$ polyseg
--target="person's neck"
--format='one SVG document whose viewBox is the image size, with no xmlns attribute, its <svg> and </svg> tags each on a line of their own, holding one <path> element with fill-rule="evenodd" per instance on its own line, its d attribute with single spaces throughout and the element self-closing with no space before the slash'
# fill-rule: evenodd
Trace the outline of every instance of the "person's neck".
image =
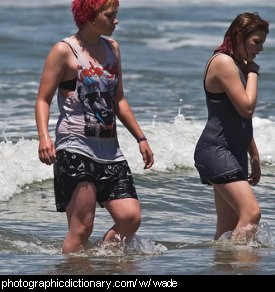
<svg viewBox="0 0 275 292">
<path fill-rule="evenodd" d="M 75 35 L 78 41 L 86 46 L 93 48 L 99 46 L 100 42 L 100 36 L 91 36 L 91 33 L 85 33 L 85 31 L 79 30 Z"/>
</svg>

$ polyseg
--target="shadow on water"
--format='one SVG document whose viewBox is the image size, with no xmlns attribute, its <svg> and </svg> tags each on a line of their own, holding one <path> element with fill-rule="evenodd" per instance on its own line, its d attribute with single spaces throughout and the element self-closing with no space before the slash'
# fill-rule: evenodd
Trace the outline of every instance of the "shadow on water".
<svg viewBox="0 0 275 292">
<path fill-rule="evenodd" d="M 242 248 L 228 249 L 226 250 L 221 248 L 221 249 L 217 248 L 214 255 L 213 262 L 213 272 L 217 272 L 220 274 L 250 274 L 257 273 L 258 265 L 262 260 L 261 252 L 257 249 L 251 249 L 247 248 L 241 249 Z"/>
<path fill-rule="evenodd" d="M 68 274 L 81 275 L 113 275 L 117 274 L 121 275 L 130 274 L 139 274 L 140 272 L 137 263 L 137 259 L 135 258 L 132 259 L 127 257 L 113 257 L 105 258 L 107 257 L 98 258 L 79 256 L 67 256 L 66 259 L 58 263 L 52 270 L 46 271 L 46 274 L 55 274 L 64 275 Z"/>
</svg>

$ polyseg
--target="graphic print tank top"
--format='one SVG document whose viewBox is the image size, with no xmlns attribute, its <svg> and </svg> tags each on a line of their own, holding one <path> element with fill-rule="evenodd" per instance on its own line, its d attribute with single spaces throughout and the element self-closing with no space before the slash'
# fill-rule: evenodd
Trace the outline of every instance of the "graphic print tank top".
<svg viewBox="0 0 275 292">
<path fill-rule="evenodd" d="M 60 113 L 56 128 L 56 138 L 55 145 L 57 151 L 64 149 L 72 152 L 76 152 L 89 157 L 97 162 L 106 163 L 125 160 L 119 146 L 117 138 L 116 125 L 115 105 L 116 89 L 118 82 L 116 57 L 107 40 L 103 38 L 101 38 L 106 54 L 106 59 L 104 64 L 95 64 L 84 55 L 80 46 L 69 38 L 62 40 L 67 43 L 71 48 L 77 59 L 78 67 L 76 86 L 74 94 L 65 98 L 60 88 L 58 90 L 58 105 Z"/>
</svg>

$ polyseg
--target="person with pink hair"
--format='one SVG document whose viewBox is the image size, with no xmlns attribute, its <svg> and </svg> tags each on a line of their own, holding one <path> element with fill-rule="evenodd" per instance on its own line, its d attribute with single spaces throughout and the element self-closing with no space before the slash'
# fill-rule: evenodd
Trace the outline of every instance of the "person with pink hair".
<svg viewBox="0 0 275 292">
<path fill-rule="evenodd" d="M 118 143 L 116 125 L 116 116 L 136 139 L 146 169 L 151 168 L 154 162 L 153 155 L 146 138 L 137 121 L 125 97 L 123 90 L 121 60 L 119 45 L 114 39 L 110 37 L 118 24 L 117 14 L 119 6 L 119 0 L 72 0 L 72 11 L 76 25 L 78 29 L 77 33 L 60 41 L 53 46 L 46 59 L 40 83 L 36 104 L 36 120 L 39 138 L 39 157 L 42 163 L 54 166 L 54 188 L 57 211 L 66 212 L 67 216 L 69 229 L 62 248 L 63 253 L 77 252 L 86 244 L 92 232 L 97 202 L 108 210 L 115 224 L 109 229 L 103 238 L 104 241 L 117 241 L 130 242 L 141 222 L 141 215 L 140 206 L 130 169 Z M 50 107 L 56 88 L 60 114 L 56 127 L 55 143 L 53 143 L 49 133 L 48 126 Z"/>
</svg>

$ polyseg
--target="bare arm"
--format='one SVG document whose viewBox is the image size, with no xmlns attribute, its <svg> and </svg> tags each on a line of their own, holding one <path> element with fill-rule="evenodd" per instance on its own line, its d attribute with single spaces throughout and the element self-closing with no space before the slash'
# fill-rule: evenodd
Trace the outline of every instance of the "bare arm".
<svg viewBox="0 0 275 292">
<path fill-rule="evenodd" d="M 253 62 L 247 65 L 247 80 L 246 89 L 243 85 L 241 81 L 238 68 L 235 63 L 233 59 L 227 55 L 221 54 L 214 59 L 213 62 L 212 73 L 216 82 L 220 88 L 221 91 L 225 92 L 238 112 L 242 117 L 247 119 L 251 118 L 255 109 L 257 97 L 257 73 L 259 69 L 259 66 Z"/>
<path fill-rule="evenodd" d="M 125 97 L 123 90 L 122 72 L 121 65 L 121 59 L 120 50 L 118 44 L 114 41 L 112 41 L 112 45 L 117 56 L 118 62 L 118 72 L 119 80 L 117 90 L 117 97 L 116 112 L 117 116 L 123 124 L 129 131 L 137 140 L 142 137 L 144 137 L 144 134 L 139 126 L 135 117 Z M 145 164 L 145 169 L 151 168 L 154 162 L 153 154 L 147 141 L 148 140 L 144 140 L 139 143 L 139 147 L 141 155 L 142 153 L 143 160 Z"/>
<path fill-rule="evenodd" d="M 52 164 L 55 158 L 55 148 L 54 146 L 48 130 L 48 124 L 50 113 L 50 106 L 55 92 L 59 84 L 63 77 L 65 65 L 66 55 L 67 54 L 65 46 L 61 43 L 57 43 L 52 49 L 49 54 L 45 62 L 44 68 L 41 76 L 40 85 L 37 97 L 35 109 L 36 122 L 38 131 L 39 141 L 39 147 L 38 151 L 40 160 L 44 163 L 49 165 Z"/>
</svg>

